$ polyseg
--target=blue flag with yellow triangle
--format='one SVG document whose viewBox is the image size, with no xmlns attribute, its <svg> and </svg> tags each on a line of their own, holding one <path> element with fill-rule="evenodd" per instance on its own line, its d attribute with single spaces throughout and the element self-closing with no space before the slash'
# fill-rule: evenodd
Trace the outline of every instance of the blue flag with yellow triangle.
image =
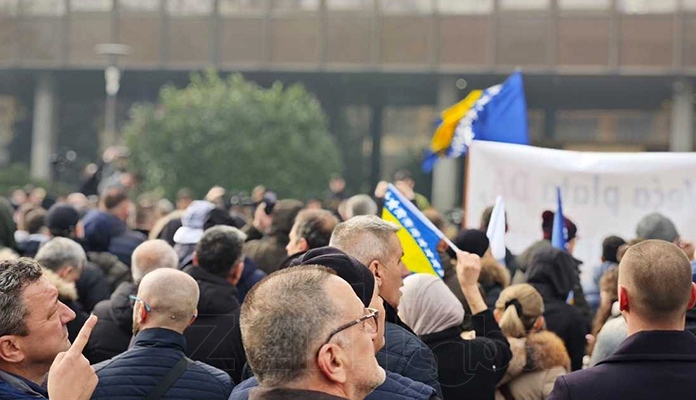
<svg viewBox="0 0 696 400">
<path fill-rule="evenodd" d="M 397 224 L 402 228 L 397 233 L 404 252 L 403 261 L 408 270 L 414 273 L 426 273 L 443 277 L 444 271 L 437 249 L 441 240 L 445 239 L 444 234 L 435 227 L 412 202 L 405 198 L 394 185 L 389 184 L 384 200 L 384 206 L 382 212 L 382 219 Z"/>
</svg>

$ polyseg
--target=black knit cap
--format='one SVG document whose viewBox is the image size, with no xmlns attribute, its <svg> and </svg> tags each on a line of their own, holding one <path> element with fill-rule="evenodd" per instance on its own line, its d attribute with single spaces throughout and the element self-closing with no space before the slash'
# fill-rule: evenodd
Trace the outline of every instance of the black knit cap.
<svg viewBox="0 0 696 400">
<path fill-rule="evenodd" d="M 475 229 L 464 229 L 458 233 L 453 242 L 459 249 L 471 253 L 476 254 L 480 257 L 484 257 L 483 256 L 489 247 L 489 240 L 487 237 L 485 232 Z"/>
<path fill-rule="evenodd" d="M 356 259 L 346 254 L 337 248 L 327 246 L 310 250 L 295 259 L 290 263 L 290 267 L 306 265 L 320 265 L 334 270 L 338 276 L 348 282 L 366 307 L 368 307 L 372 298 L 375 284 L 375 280 L 373 274 L 366 266 Z"/>
<path fill-rule="evenodd" d="M 58 203 L 49 208 L 46 218 L 46 224 L 51 234 L 55 236 L 68 237 L 72 234 L 80 218 L 79 212 L 71 205 L 66 203 Z"/>
</svg>

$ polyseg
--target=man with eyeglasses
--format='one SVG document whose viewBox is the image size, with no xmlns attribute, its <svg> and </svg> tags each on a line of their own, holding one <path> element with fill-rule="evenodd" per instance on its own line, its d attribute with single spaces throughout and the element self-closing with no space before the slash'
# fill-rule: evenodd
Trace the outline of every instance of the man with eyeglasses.
<svg viewBox="0 0 696 400">
<path fill-rule="evenodd" d="M 377 363 L 373 344 L 378 334 L 377 310 L 366 307 L 350 285 L 327 268 L 315 265 L 282 270 L 270 275 L 253 288 L 247 297 L 241 311 L 241 329 L 249 364 L 259 382 L 260 387 L 250 391 L 249 400 L 301 399 L 318 400 L 350 399 L 355 400 L 363 399 L 385 380 L 385 372 Z"/>
<path fill-rule="evenodd" d="M 93 366 L 100 380 L 91 399 L 117 399 L 134 398 L 157 399 L 165 397 L 169 398 L 214 399 L 227 400 L 233 385 L 230 377 L 223 371 L 198 361 L 193 361 L 186 356 L 186 342 L 183 333 L 196 320 L 199 289 L 197 282 L 187 274 L 176 269 L 160 268 L 147 274 L 139 284 L 137 296 L 130 296 L 134 303 L 133 314 L 133 346 L 122 354 Z"/>
</svg>

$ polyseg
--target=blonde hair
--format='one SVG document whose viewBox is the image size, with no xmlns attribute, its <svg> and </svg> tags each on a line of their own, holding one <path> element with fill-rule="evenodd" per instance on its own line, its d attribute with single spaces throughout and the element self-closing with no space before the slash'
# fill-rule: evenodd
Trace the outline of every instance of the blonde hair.
<svg viewBox="0 0 696 400">
<path fill-rule="evenodd" d="M 528 284 L 517 284 L 508 287 L 502 291 L 498 299 L 495 304 L 495 308 L 501 313 L 499 324 L 502 332 L 509 337 L 522 338 L 526 336 L 528 331 L 530 331 L 538 317 L 542 316 L 544 312 L 544 307 L 543 298 L 535 288 Z"/>
</svg>

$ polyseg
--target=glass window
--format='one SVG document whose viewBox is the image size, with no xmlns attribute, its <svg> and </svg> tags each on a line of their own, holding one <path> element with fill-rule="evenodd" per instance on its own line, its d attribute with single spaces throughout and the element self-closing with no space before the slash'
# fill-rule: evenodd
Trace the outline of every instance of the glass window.
<svg viewBox="0 0 696 400">
<path fill-rule="evenodd" d="M 433 131 L 433 123 L 438 115 L 438 111 L 432 106 L 416 106 L 408 107 L 386 106 L 383 113 L 382 138 L 382 178 L 391 179 L 396 171 L 404 168 L 415 172 L 419 171 L 422 152 L 430 142 Z"/>
<path fill-rule="evenodd" d="M 346 11 L 350 11 L 371 10 L 374 5 L 374 0 L 327 0 L 327 7 L 329 10 Z"/>
<path fill-rule="evenodd" d="M 64 0 L 23 0 L 19 2 L 21 13 L 25 15 L 38 16 L 61 16 L 65 14 L 66 10 L 66 5 Z"/>
<path fill-rule="evenodd" d="M 18 8 L 18 0 L 0 0 L 0 15 L 16 15 Z"/>
<path fill-rule="evenodd" d="M 451 0 L 439 0 L 437 4 L 438 12 L 444 14 L 471 14 L 478 15 L 491 13 L 493 9 L 493 0 L 479 0 L 473 1 Z"/>
<path fill-rule="evenodd" d="M 113 5 L 113 0 L 71 0 L 71 11 L 80 12 L 107 12 L 111 10 Z"/>
<path fill-rule="evenodd" d="M 519 10 L 523 11 L 530 10 L 544 10 L 549 8 L 549 0 L 500 0 L 500 8 L 503 10 Z"/>
<path fill-rule="evenodd" d="M 319 0 L 273 0 L 273 10 L 291 10 L 310 11 L 314 11 L 318 10 L 319 6 Z"/>
<path fill-rule="evenodd" d="M 121 10 L 125 11 L 134 12 L 154 12 L 159 11 L 161 5 L 160 0 L 120 0 L 119 6 Z"/>
<path fill-rule="evenodd" d="M 389 14 L 426 14 L 432 12 L 432 0 L 382 0 L 382 12 Z"/>
<path fill-rule="evenodd" d="M 611 0 L 559 0 L 559 8 L 562 10 L 583 10 L 581 11 L 590 10 L 607 10 L 610 8 Z"/>
<path fill-rule="evenodd" d="M 231 16 L 249 14 L 261 14 L 265 12 L 267 6 L 267 2 L 272 0 L 221 0 L 219 3 L 219 14 L 225 16 Z"/>
<path fill-rule="evenodd" d="M 211 14 L 213 10 L 213 4 L 212 0 L 167 0 L 167 11 L 169 15 L 180 17 L 187 17 L 206 16 Z"/>
<path fill-rule="evenodd" d="M 662 14 L 675 12 L 677 5 L 677 0 L 661 0 L 657 1 L 653 0 L 619 0 L 617 4 L 619 12 L 626 14 Z"/>
</svg>

